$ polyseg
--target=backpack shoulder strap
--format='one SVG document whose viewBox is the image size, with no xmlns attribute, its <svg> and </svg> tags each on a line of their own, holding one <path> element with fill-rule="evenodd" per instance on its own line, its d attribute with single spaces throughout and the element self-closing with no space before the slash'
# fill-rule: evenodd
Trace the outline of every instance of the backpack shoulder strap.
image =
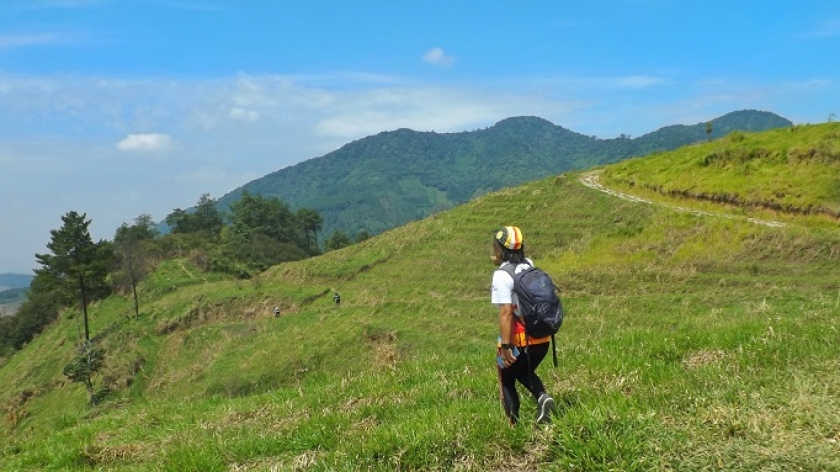
<svg viewBox="0 0 840 472">
<path fill-rule="evenodd" d="M 515 280 L 516 269 L 519 264 L 514 264 L 510 262 L 505 262 L 496 270 L 501 270 L 507 272 Z M 527 264 L 531 269 L 536 268 L 537 267 L 527 261 L 523 261 L 522 264 Z"/>
<path fill-rule="evenodd" d="M 508 273 L 512 278 L 514 278 L 516 266 L 508 262 L 505 262 L 497 269 Z"/>
</svg>

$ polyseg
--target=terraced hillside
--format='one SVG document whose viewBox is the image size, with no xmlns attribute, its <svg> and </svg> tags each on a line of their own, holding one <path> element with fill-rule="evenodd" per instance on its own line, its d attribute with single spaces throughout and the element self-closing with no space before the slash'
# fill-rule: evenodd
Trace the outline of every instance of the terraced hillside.
<svg viewBox="0 0 840 472">
<path fill-rule="evenodd" d="M 736 132 L 717 142 L 686 147 L 676 152 L 656 155 L 627 161 L 607 168 L 603 180 L 609 185 L 647 194 L 657 194 L 675 198 L 720 204 L 741 209 L 745 211 L 825 217 L 834 223 L 840 219 L 840 122 L 813 126 L 798 126 L 751 134 Z"/>
<path fill-rule="evenodd" d="M 141 285 L 141 316 L 134 318 L 131 301 L 113 297 L 91 308 L 91 330 L 105 354 L 103 366 L 94 381 L 102 402 L 88 407 L 85 389 L 62 376 L 63 368 L 77 356 L 80 315 L 72 310 L 18 354 L 0 364 L 0 409 L 0 470 L 503 470 L 514 465 L 521 470 L 840 470 L 840 375 L 837 315 L 840 305 L 840 226 L 831 217 L 779 212 L 786 226 L 754 225 L 746 209 L 724 207 L 714 199 L 702 204 L 731 218 L 624 199 L 588 187 L 572 172 L 482 196 L 456 208 L 310 260 L 280 265 L 251 280 L 233 280 L 196 270 L 189 260 L 169 260 Z M 568 317 L 558 338 L 559 369 L 547 363 L 539 370 L 563 408 L 551 426 L 539 427 L 527 419 L 514 429 L 506 424 L 499 404 L 493 347 L 497 331 L 496 312 L 489 302 L 491 232 L 505 223 L 522 227 L 528 252 L 562 287 Z M 739 155 L 738 147 L 755 140 L 775 156 L 774 132 L 728 139 L 604 168 L 602 184 L 650 194 L 662 203 L 693 204 L 676 193 L 654 189 L 679 176 L 679 188 L 709 191 L 743 180 L 739 195 L 766 195 L 771 182 L 817 207 L 833 208 L 832 196 L 810 190 L 820 180 L 840 177 L 833 164 L 813 165 L 808 159 L 790 160 L 791 150 L 809 147 L 813 135 L 834 143 L 829 125 L 792 129 L 785 165 L 761 157 L 728 166 L 698 162 L 707 155 Z M 331 301 L 334 290 L 343 296 L 340 308 Z"/>
</svg>

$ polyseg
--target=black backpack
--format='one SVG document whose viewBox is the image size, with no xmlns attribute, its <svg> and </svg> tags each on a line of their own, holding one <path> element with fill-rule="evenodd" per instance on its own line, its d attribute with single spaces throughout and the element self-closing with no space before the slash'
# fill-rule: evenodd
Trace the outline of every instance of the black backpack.
<svg viewBox="0 0 840 472">
<path fill-rule="evenodd" d="M 555 367 L 557 365 L 557 360 L 554 336 L 559 330 L 564 318 L 563 306 L 559 296 L 559 289 L 553 282 L 550 276 L 542 270 L 532 265 L 515 274 L 516 264 L 506 263 L 500 269 L 510 274 L 514 282 L 514 290 L 518 297 L 521 319 L 525 327 L 525 335 L 535 338 L 551 337 Z"/>
</svg>

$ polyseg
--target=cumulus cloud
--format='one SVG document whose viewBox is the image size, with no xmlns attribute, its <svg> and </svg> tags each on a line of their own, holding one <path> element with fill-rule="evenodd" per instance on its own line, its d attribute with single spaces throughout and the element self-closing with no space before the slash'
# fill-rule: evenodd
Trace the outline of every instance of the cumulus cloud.
<svg viewBox="0 0 840 472">
<path fill-rule="evenodd" d="M 147 133 L 143 134 L 130 134 L 118 143 L 117 147 L 120 151 L 127 152 L 154 152 L 168 149 L 172 143 L 172 139 L 168 135 L 156 133 Z"/>
<path fill-rule="evenodd" d="M 423 56 L 423 60 L 428 63 L 441 66 L 447 66 L 452 64 L 456 61 L 454 57 L 445 53 L 443 49 L 439 47 L 436 47 L 426 52 Z"/>
</svg>

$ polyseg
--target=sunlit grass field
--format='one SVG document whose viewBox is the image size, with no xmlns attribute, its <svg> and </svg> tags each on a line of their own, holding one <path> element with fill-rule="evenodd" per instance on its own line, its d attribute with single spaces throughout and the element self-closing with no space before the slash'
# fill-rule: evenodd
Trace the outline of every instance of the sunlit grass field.
<svg viewBox="0 0 840 472">
<path fill-rule="evenodd" d="M 62 378 L 62 369 L 73 357 L 79 342 L 79 314 L 70 312 L 21 352 L 0 365 L 0 404 L 4 420 L 0 429 L 0 470 L 250 471 L 293 470 L 744 470 L 840 470 L 840 231 L 840 224 L 802 218 L 799 224 L 776 228 L 753 224 L 746 219 L 700 216 L 647 204 L 624 201 L 585 187 L 570 173 L 483 196 L 463 206 L 311 260 L 277 266 L 252 280 L 230 280 L 197 271 L 187 259 L 168 262 L 142 284 L 140 318 L 134 318 L 132 302 L 114 297 L 91 308 L 91 332 L 107 350 L 106 366 L 95 382 L 111 391 L 97 407 L 88 407 L 85 389 Z M 562 289 L 567 318 L 557 338 L 559 368 L 548 357 L 539 370 L 562 410 L 550 427 L 533 424 L 534 404 L 525 403 L 521 425 L 510 428 L 501 409 L 494 360 L 498 313 L 489 302 L 491 236 L 496 228 L 510 223 L 523 228 L 528 255 L 552 275 Z M 342 295 L 340 308 L 332 303 L 333 290 Z"/>
<path fill-rule="evenodd" d="M 761 133 L 746 133 L 735 132 L 720 140 L 685 147 L 679 150 L 625 161 L 607 168 L 602 179 L 612 187 L 626 189 L 645 196 L 668 196 L 719 210 L 727 208 L 738 213 L 778 218 L 800 223 L 804 216 L 812 225 L 821 221 L 835 227 L 840 214 L 840 122 L 782 128 Z"/>
</svg>

